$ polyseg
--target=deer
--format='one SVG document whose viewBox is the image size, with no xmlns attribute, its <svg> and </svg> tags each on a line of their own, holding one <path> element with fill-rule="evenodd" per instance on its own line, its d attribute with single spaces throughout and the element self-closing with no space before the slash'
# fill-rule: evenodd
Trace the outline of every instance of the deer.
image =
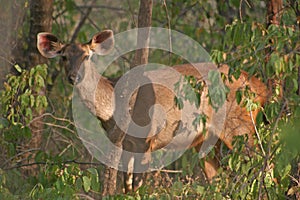
<svg viewBox="0 0 300 200">
<path fill-rule="evenodd" d="M 91 112 L 101 121 L 103 126 L 107 133 L 115 126 L 116 122 L 113 116 L 114 111 L 113 100 L 115 83 L 99 74 L 96 70 L 88 66 L 80 67 L 85 60 L 90 60 L 93 54 L 104 56 L 109 54 L 114 49 L 114 35 L 112 30 L 103 30 L 93 36 L 89 42 L 85 43 L 76 43 L 66 44 L 60 41 L 55 35 L 46 32 L 42 32 L 37 35 L 37 47 L 41 55 L 47 58 L 53 58 L 60 55 L 65 63 L 65 70 L 68 81 L 78 89 L 80 97 Z M 166 147 L 178 133 L 181 123 L 181 110 L 174 100 L 175 94 L 169 89 L 155 83 L 144 86 L 145 95 L 138 96 L 137 92 L 133 93 L 129 106 L 135 111 L 131 114 L 132 120 L 142 125 L 149 123 L 149 119 L 148 110 L 151 105 L 157 104 L 161 106 L 165 112 L 165 123 L 160 124 L 159 130 L 153 131 L 151 128 L 144 138 L 135 137 L 126 133 L 123 142 L 123 149 L 132 152 L 136 152 L 149 153 Z M 253 145 L 253 141 L 255 130 L 256 117 L 259 113 L 259 109 L 249 111 L 236 101 L 236 92 L 247 88 L 255 95 L 253 100 L 263 106 L 268 100 L 269 91 L 264 83 L 254 76 L 249 76 L 247 72 L 241 71 L 239 78 L 229 81 L 228 77 L 229 69 L 229 65 L 223 64 L 217 68 L 220 73 L 224 74 L 226 78 L 224 83 L 229 89 L 226 99 L 226 107 L 225 120 L 223 128 L 218 136 L 219 141 L 223 142 L 229 149 L 233 149 L 233 140 L 235 136 L 248 134 L 248 144 Z M 183 76 L 192 76 L 201 81 L 203 77 L 197 70 L 196 66 L 217 65 L 204 63 L 194 63 L 171 66 L 170 68 Z M 208 90 L 206 84 L 200 96 L 201 100 L 201 104 L 198 109 L 207 116 L 206 127 L 210 128 L 211 119 L 214 112 L 212 107 L 208 99 Z M 210 182 L 217 174 L 220 166 L 219 162 L 218 153 L 213 158 L 205 159 L 204 164 L 204 171 L 207 178 Z M 138 189 L 142 183 L 140 174 L 132 174 L 124 172 L 124 185 L 126 193 Z M 195 136 L 186 148 L 195 148 L 199 151 L 202 144 L 204 143 L 208 136 L 203 133 L 203 127 L 194 131 Z M 174 83 L 178 82 L 178 76 L 171 76 L 167 69 L 151 72 L 153 76 L 158 76 Z M 90 81 L 98 81 L 94 87 L 90 88 Z M 129 165 L 130 159 L 124 159 L 125 164 Z M 145 162 L 145 160 L 138 159 L 133 162 Z M 176 148 L 181 148 L 179 142 Z M 129 178 L 134 178 L 130 182 Z"/>
</svg>

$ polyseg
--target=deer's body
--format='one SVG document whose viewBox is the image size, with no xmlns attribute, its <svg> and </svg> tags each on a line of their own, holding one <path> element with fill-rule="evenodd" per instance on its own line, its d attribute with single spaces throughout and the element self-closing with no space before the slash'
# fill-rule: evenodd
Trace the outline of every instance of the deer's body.
<svg viewBox="0 0 300 200">
<path fill-rule="evenodd" d="M 90 57 L 90 53 L 94 52 L 101 55 L 106 54 L 113 47 L 113 36 L 111 31 L 105 31 L 98 34 L 87 44 L 74 45 L 64 45 L 60 43 L 56 37 L 48 33 L 41 33 L 38 37 L 38 47 L 42 55 L 49 57 L 53 57 L 57 55 L 65 56 L 69 61 L 69 65 L 66 70 L 69 78 L 73 84 L 75 83 L 81 98 L 85 104 L 102 122 L 103 126 L 107 132 L 115 126 L 115 122 L 113 117 L 114 111 L 113 101 L 114 95 L 114 87 L 112 82 L 105 78 L 100 76 L 95 70 L 85 67 L 83 75 L 78 78 L 79 67 L 85 58 Z M 142 87 L 146 95 L 141 95 L 137 98 L 137 91 L 133 94 L 129 104 L 133 121 L 142 126 L 149 124 L 148 108 L 156 103 L 161 106 L 165 112 L 164 124 L 154 124 L 149 130 L 148 137 L 144 138 L 137 138 L 130 135 L 126 135 L 123 141 L 123 149 L 132 152 L 151 152 L 163 148 L 170 143 L 176 135 L 181 122 L 181 111 L 175 103 L 174 99 L 175 95 L 170 89 L 158 84 L 148 85 Z M 259 110 L 255 110 L 250 114 L 245 107 L 238 105 L 235 96 L 237 90 L 243 89 L 247 86 L 252 92 L 256 94 L 254 101 L 259 102 L 261 106 L 266 102 L 268 94 L 266 86 L 258 79 L 254 77 L 249 77 L 246 72 L 242 72 L 238 80 L 233 79 L 233 82 L 226 81 L 225 83 L 230 89 L 226 102 L 226 117 L 224 127 L 219 137 L 231 150 L 233 137 L 239 135 L 249 134 L 250 143 L 252 142 L 256 117 Z M 193 64 L 186 64 L 172 67 L 182 75 L 188 75 L 193 76 L 199 80 L 203 79 Z M 204 88 L 201 97 L 201 104 L 199 109 L 208 116 L 207 124 L 208 128 L 213 110 L 209 103 L 207 96 L 207 88 Z M 209 160 L 205 162 L 205 170 L 206 174 L 209 179 L 216 175 L 218 166 L 217 160 Z M 205 138 L 200 129 L 188 147 L 195 147 L 199 150 Z M 157 72 L 149 72 L 159 77 L 175 83 L 177 77 L 168 74 L 166 70 L 161 70 Z M 218 70 L 228 76 L 229 66 L 223 65 Z M 133 188 L 127 185 L 125 189 L 129 190 Z M 154 118 L 160 116 L 153 114 Z M 102 44 L 106 40 L 108 44 Z"/>
</svg>

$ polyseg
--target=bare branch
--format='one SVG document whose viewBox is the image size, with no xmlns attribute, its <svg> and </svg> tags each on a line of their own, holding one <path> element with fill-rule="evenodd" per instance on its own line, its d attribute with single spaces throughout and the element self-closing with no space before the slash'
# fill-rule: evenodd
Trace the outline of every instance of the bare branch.
<svg viewBox="0 0 300 200">
<path fill-rule="evenodd" d="M 129 10 L 132 20 L 134 27 L 138 26 L 137 25 L 136 21 L 135 20 L 135 14 L 132 8 L 129 0 L 127 0 L 127 5 L 128 3 Z"/>
<path fill-rule="evenodd" d="M 48 162 L 35 162 L 19 165 L 20 164 L 11 167 L 5 168 L 2 169 L 6 170 L 10 170 L 20 168 L 29 167 L 27 166 L 44 165 L 59 165 L 63 164 L 64 165 L 72 163 L 82 165 L 87 165 L 100 166 L 101 164 L 102 163 L 88 162 L 83 162 L 75 160 L 67 160 L 69 161 L 59 162 L 51 162 L 51 163 L 47 161 Z"/>
<path fill-rule="evenodd" d="M 2 164 L 1 164 L 0 168 L 4 168 L 4 166 L 8 164 L 8 163 L 16 158 L 20 157 L 21 156 L 30 152 L 38 151 L 41 149 L 39 148 L 35 148 L 31 149 L 28 149 L 19 153 L 14 156 L 13 156 L 7 160 Z"/>
<path fill-rule="evenodd" d="M 74 43 L 75 39 L 76 39 L 81 28 L 84 24 L 91 12 L 93 8 L 96 1 L 97 0 L 93 0 L 89 6 L 86 12 L 82 17 L 80 21 L 75 29 L 74 33 L 73 34 L 70 42 L 73 43 Z"/>
<path fill-rule="evenodd" d="M 255 132 L 257 136 L 260 147 L 263 154 L 265 157 L 266 154 L 262 145 L 262 142 L 256 126 L 253 116 L 252 111 L 250 111 L 250 115 L 252 123 L 254 127 Z"/>
<path fill-rule="evenodd" d="M 105 5 L 95 5 L 94 4 L 93 9 L 106 9 L 116 11 L 123 12 L 127 12 L 127 10 L 123 8 L 114 7 Z M 82 5 L 76 7 L 84 9 L 90 8 L 90 6 Z"/>
<path fill-rule="evenodd" d="M 95 200 L 95 199 L 85 194 L 81 193 L 76 193 L 75 196 L 79 197 L 81 200 L 83 198 L 89 200 Z"/>
<path fill-rule="evenodd" d="M 172 45 L 171 32 L 171 28 L 170 19 L 167 6 L 166 1 L 164 0 L 163 3 L 165 10 L 168 23 L 169 35 L 169 63 L 171 60 L 171 52 L 173 52 L 172 49 Z"/>
</svg>

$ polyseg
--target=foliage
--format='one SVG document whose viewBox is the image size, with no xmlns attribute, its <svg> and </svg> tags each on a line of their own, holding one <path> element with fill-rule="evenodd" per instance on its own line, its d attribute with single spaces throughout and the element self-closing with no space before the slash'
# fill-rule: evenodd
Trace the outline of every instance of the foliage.
<svg viewBox="0 0 300 200">
<path fill-rule="evenodd" d="M 175 98 L 175 102 L 179 109 L 182 109 L 183 107 L 183 99 L 184 101 L 188 101 L 192 104 L 195 104 L 196 108 L 199 108 L 201 103 L 201 97 L 204 87 L 204 82 L 200 81 L 197 81 L 195 77 L 191 76 L 185 76 L 183 77 L 181 76 L 179 81 L 174 85 L 174 90 L 176 94 Z"/>
<path fill-rule="evenodd" d="M 47 76 L 47 65 L 39 65 L 33 68 L 29 71 L 21 69 L 19 65 L 15 65 L 16 70 L 21 74 L 17 76 L 12 75 L 7 77 L 7 82 L 4 84 L 5 88 L 1 95 L 1 101 L 3 112 L 7 114 L 6 118 L 14 125 L 25 125 L 29 124 L 32 119 L 32 114 L 33 110 L 37 111 L 44 108 L 48 107 L 47 99 L 45 95 L 39 95 L 41 89 L 45 87 L 45 80 Z"/>
<path fill-rule="evenodd" d="M 29 195 L 31 199 L 73 199 L 71 198 L 79 199 L 81 191 L 87 192 L 91 191 L 95 191 L 95 192 L 100 190 L 99 175 L 95 168 L 90 168 L 84 171 L 80 170 L 77 164 L 58 165 L 49 163 L 49 164 L 45 166 L 45 171 L 39 175 L 38 180 L 36 184 L 31 191 Z"/>
<path fill-rule="evenodd" d="M 45 94 L 40 94 L 41 90 L 45 85 L 45 81 L 47 74 L 47 65 L 40 65 L 33 67 L 30 71 L 22 69 L 17 65 L 15 67 L 20 74 L 18 75 L 8 75 L 7 81 L 4 85 L 5 89 L 1 93 L 1 108 L 0 129 L 2 133 L 0 141 L 2 145 L 3 151 L 7 153 L 7 156 L 11 157 L 16 156 L 17 152 L 18 145 L 22 139 L 27 139 L 31 138 L 31 132 L 29 128 L 29 125 L 33 119 L 33 113 L 38 113 L 41 109 L 45 109 L 48 105 L 48 102 Z"/>
</svg>

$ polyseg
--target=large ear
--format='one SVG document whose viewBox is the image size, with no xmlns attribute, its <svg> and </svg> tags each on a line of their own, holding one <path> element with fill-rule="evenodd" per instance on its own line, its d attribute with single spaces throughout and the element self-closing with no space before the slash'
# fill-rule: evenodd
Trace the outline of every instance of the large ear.
<svg viewBox="0 0 300 200">
<path fill-rule="evenodd" d="M 55 57 L 60 54 L 59 53 L 63 46 L 63 45 L 56 36 L 50 33 L 45 32 L 39 33 L 38 32 L 37 39 L 37 47 L 39 51 L 44 57 L 51 58 Z"/>
<path fill-rule="evenodd" d="M 114 38 L 113 31 L 111 30 L 105 30 L 103 31 L 98 33 L 94 35 L 92 39 L 89 44 L 90 45 L 90 49 L 95 53 L 99 55 L 105 55 L 107 54 L 113 49 L 114 45 Z"/>
</svg>

